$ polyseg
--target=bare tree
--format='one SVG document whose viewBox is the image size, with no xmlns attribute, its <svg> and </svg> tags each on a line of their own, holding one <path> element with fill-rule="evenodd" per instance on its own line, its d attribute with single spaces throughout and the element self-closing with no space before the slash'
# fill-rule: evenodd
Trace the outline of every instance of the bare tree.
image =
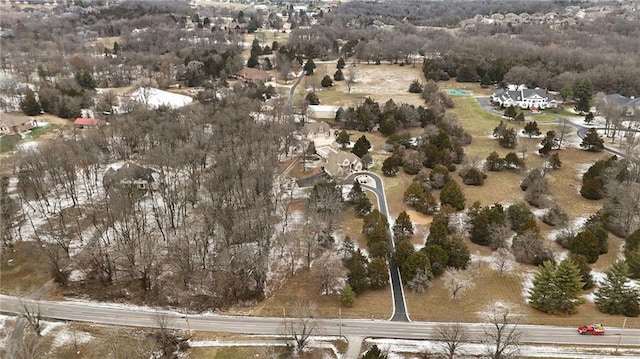
<svg viewBox="0 0 640 359">
<path fill-rule="evenodd" d="M 463 347 L 468 340 L 468 333 L 462 324 L 458 323 L 451 324 L 446 324 L 438 326 L 436 329 L 437 340 L 439 340 L 438 346 L 441 352 L 446 358 L 451 359 L 455 358 L 459 353 L 460 348 Z"/>
<path fill-rule="evenodd" d="M 22 316 L 28 323 L 38 337 L 42 336 L 42 329 L 41 322 L 42 318 L 40 304 L 29 304 L 25 302 L 22 302 L 23 311 Z"/>
<path fill-rule="evenodd" d="M 489 357 L 493 359 L 504 359 L 518 357 L 521 332 L 518 328 L 513 314 L 506 308 L 497 308 L 489 314 L 485 318 L 488 323 L 484 331 L 484 338 L 483 342 L 486 348 L 486 352 Z"/>
<path fill-rule="evenodd" d="M 462 298 L 466 292 L 470 290 L 474 285 L 473 278 L 470 272 L 464 270 L 456 269 L 449 269 L 444 273 L 443 278 L 444 283 L 445 287 L 449 290 L 449 293 L 452 299 Z"/>
<path fill-rule="evenodd" d="M 567 135 L 571 129 L 571 126 L 568 125 L 567 120 L 563 119 L 559 129 L 558 138 L 557 148 L 560 149 L 562 148 L 562 145 L 565 135 Z"/>
<path fill-rule="evenodd" d="M 39 335 L 35 335 L 32 333 L 23 333 L 23 335 L 18 338 L 16 345 L 15 358 L 18 359 L 34 359 L 41 358 L 45 354 L 42 345 L 42 339 Z"/>
<path fill-rule="evenodd" d="M 506 273 L 511 271 L 516 267 L 515 256 L 506 248 L 500 248 L 492 254 L 492 258 L 491 267 L 497 271 L 501 277 Z"/>
<path fill-rule="evenodd" d="M 315 320 L 316 310 L 315 305 L 309 301 L 298 300 L 295 304 L 292 318 L 285 318 L 284 326 L 286 334 L 291 336 L 295 342 L 296 348 L 296 355 L 300 356 L 302 352 L 308 343 L 309 337 L 313 335 L 317 330 L 318 323 L 316 319 Z"/>
<path fill-rule="evenodd" d="M 314 261 L 312 269 L 314 278 L 318 281 L 325 295 L 329 295 L 334 287 L 338 285 L 345 274 L 345 271 L 340 259 L 335 253 L 330 252 L 325 254 L 321 257 Z"/>
</svg>

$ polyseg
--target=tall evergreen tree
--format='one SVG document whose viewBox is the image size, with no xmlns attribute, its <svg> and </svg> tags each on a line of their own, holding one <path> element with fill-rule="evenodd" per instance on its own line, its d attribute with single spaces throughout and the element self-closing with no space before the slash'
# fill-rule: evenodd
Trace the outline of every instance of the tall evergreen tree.
<svg viewBox="0 0 640 359">
<path fill-rule="evenodd" d="M 362 135 L 356 142 L 352 150 L 352 153 L 361 158 L 366 154 L 367 154 L 371 146 L 370 142 L 368 140 L 365 135 Z"/>
<path fill-rule="evenodd" d="M 40 105 L 35 96 L 35 93 L 31 89 L 27 88 L 24 97 L 20 103 L 21 109 L 25 115 L 30 116 L 36 116 L 40 114 L 41 109 Z"/>
<path fill-rule="evenodd" d="M 376 289 L 381 288 L 387 285 L 389 281 L 389 271 L 386 260 L 381 257 L 374 257 L 369 263 L 367 267 L 367 272 L 370 286 L 372 289 Z"/>
<path fill-rule="evenodd" d="M 574 313 L 577 307 L 581 302 L 582 288 L 584 284 L 579 270 L 576 264 L 570 259 L 566 259 L 558 265 L 554 265 L 552 261 L 545 261 L 534 278 L 533 286 L 529 293 L 529 301 L 532 306 L 537 309 L 547 313 L 562 313 L 567 314 Z"/>
<path fill-rule="evenodd" d="M 581 112 L 589 112 L 592 98 L 593 96 L 593 86 L 592 82 L 588 79 L 577 80 L 574 85 L 573 94 L 576 101 L 576 111 Z"/>
<path fill-rule="evenodd" d="M 413 229 L 413 225 L 409 216 L 406 211 L 402 211 L 398 216 L 394 224 L 393 229 L 394 239 L 401 240 L 410 238 L 414 233 Z"/>
<path fill-rule="evenodd" d="M 347 132 L 347 131 L 343 129 L 338 134 L 336 138 L 336 142 L 341 145 L 341 146 L 343 149 L 347 147 L 348 144 L 349 146 L 350 140 L 350 136 Z"/>
<path fill-rule="evenodd" d="M 532 287 L 529 292 L 528 299 L 531 306 L 546 313 L 551 313 L 554 309 L 554 302 L 556 273 L 555 266 L 552 261 L 545 261 L 540 267 L 533 280 Z"/>
<path fill-rule="evenodd" d="M 364 292 L 368 287 L 368 278 L 367 267 L 368 261 L 364 255 L 359 251 L 359 248 L 347 262 L 347 267 L 348 271 L 347 276 L 347 282 L 355 293 L 358 294 Z"/>
<path fill-rule="evenodd" d="M 629 286 L 628 267 L 624 261 L 616 261 L 609 270 L 605 272 L 607 278 L 600 283 L 600 287 L 595 294 L 595 302 L 596 306 L 601 312 L 611 314 L 623 314 L 627 316 L 636 316 L 640 315 L 640 295 L 638 290 Z"/>
</svg>

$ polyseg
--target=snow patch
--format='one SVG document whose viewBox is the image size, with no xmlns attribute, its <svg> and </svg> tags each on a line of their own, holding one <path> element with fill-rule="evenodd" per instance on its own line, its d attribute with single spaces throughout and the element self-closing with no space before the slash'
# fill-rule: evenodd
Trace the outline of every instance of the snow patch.
<svg viewBox="0 0 640 359">
<path fill-rule="evenodd" d="M 69 329 L 65 327 L 56 333 L 52 345 L 52 349 L 53 349 L 69 344 L 76 343 L 80 344 L 90 342 L 94 337 L 88 333 L 85 332 L 69 331 Z"/>
</svg>

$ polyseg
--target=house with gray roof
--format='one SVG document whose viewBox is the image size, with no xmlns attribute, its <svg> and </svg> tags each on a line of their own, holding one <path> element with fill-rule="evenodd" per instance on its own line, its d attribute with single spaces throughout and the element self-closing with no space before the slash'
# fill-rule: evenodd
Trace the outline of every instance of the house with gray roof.
<svg viewBox="0 0 640 359">
<path fill-rule="evenodd" d="M 324 171 L 332 177 L 335 178 L 344 178 L 352 173 L 360 171 L 364 169 L 364 162 L 357 156 L 350 152 L 334 150 L 328 153 L 324 167 Z"/>
<path fill-rule="evenodd" d="M 640 114 L 640 98 L 631 97 L 627 97 L 616 93 L 604 96 L 602 101 L 607 105 L 614 105 L 619 106 L 625 109 L 627 116 L 635 116 L 636 114 Z"/>
</svg>

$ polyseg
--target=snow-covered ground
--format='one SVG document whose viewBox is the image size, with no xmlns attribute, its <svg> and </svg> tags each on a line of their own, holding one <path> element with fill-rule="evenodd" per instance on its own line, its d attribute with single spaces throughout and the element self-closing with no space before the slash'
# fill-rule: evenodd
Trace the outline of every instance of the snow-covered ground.
<svg viewBox="0 0 640 359">
<path fill-rule="evenodd" d="M 600 359 L 610 357 L 614 355 L 614 348 L 591 347 L 562 347 L 521 345 L 519 348 L 519 354 L 526 357 L 545 358 L 578 358 L 583 359 L 587 358 Z M 404 359 L 408 357 L 405 355 L 409 353 L 418 355 L 427 353 L 432 355 L 438 352 L 442 352 L 441 342 L 435 341 L 427 341 L 388 339 L 368 339 L 364 341 L 368 346 L 377 345 L 383 352 L 388 352 L 388 359 Z M 484 344 L 466 343 L 460 349 L 460 355 L 455 358 L 465 358 L 476 357 L 486 353 L 487 348 Z M 627 358 L 640 359 L 640 350 L 636 349 L 631 349 L 623 348 L 617 351 L 620 357 Z"/>
<path fill-rule="evenodd" d="M 140 88 L 131 93 L 131 98 L 139 102 L 146 103 L 149 107 L 156 108 L 164 105 L 175 109 L 191 104 L 194 100 L 188 96 L 165 91 L 154 88 Z"/>
</svg>

